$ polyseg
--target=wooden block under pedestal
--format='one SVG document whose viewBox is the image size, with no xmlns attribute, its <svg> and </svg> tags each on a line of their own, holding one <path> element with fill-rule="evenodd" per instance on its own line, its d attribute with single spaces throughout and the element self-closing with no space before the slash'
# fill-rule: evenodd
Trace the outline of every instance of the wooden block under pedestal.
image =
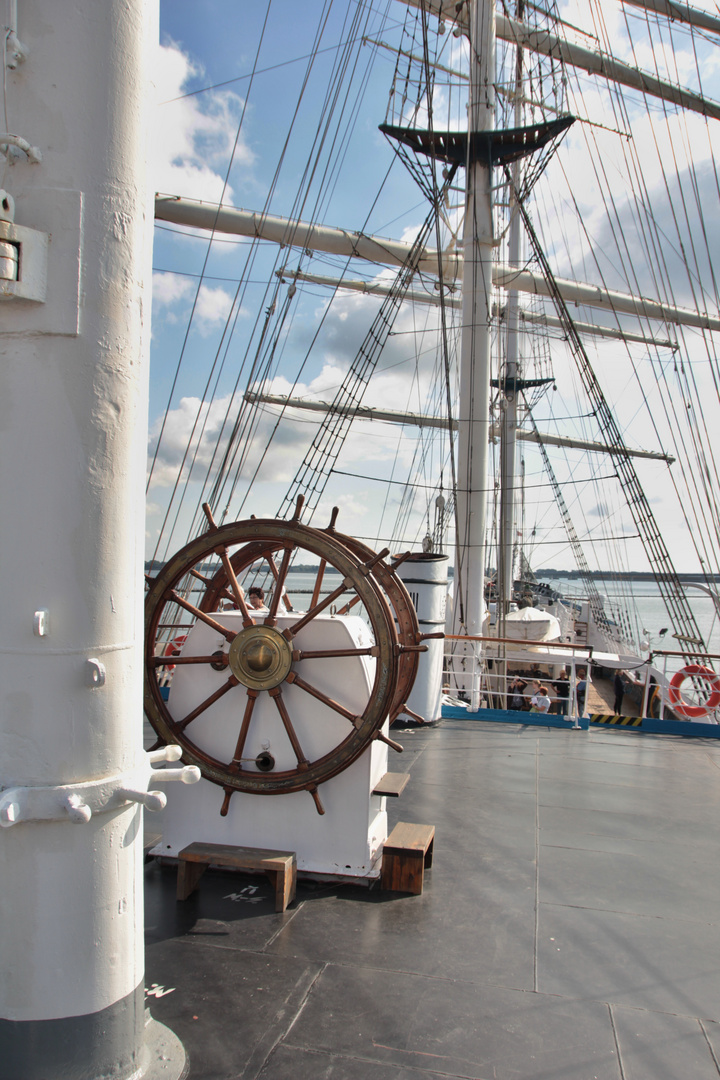
<svg viewBox="0 0 720 1080">
<path fill-rule="evenodd" d="M 432 866 L 435 826 L 412 823 L 398 822 L 383 847 L 381 880 L 381 889 L 388 891 L 408 892 L 417 895 L 423 892 L 424 870 Z"/>
<path fill-rule="evenodd" d="M 195 890 L 206 868 L 211 865 L 238 870 L 264 871 L 275 888 L 275 910 L 282 913 L 295 897 L 297 869 L 295 853 L 268 849 L 258 849 L 206 843 L 192 843 L 178 853 L 177 900 L 184 900 Z"/>
</svg>

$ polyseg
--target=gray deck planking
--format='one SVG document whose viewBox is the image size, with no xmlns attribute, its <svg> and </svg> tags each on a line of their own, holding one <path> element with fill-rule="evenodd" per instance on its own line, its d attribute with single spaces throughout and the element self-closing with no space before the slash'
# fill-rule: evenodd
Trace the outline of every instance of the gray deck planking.
<svg viewBox="0 0 720 1080">
<path fill-rule="evenodd" d="M 197 894 L 176 905 L 174 869 L 149 862 L 146 870 L 147 988 L 162 987 L 163 997 L 147 997 L 153 1015 L 177 1031 L 190 1055 L 190 1080 L 304 1080 L 412 1080 L 459 1077 L 486 1080 L 700 1080 L 720 1077 L 720 917 L 716 916 L 719 880 L 720 748 L 716 742 L 598 729 L 580 732 L 450 720 L 432 729 L 398 733 L 408 750 L 399 761 L 412 778 L 400 800 L 388 800 L 390 818 L 436 825 L 435 858 L 421 897 L 381 894 L 377 889 L 299 882 L 297 902 L 284 914 L 275 914 L 272 888 L 265 879 L 208 871 Z"/>
</svg>

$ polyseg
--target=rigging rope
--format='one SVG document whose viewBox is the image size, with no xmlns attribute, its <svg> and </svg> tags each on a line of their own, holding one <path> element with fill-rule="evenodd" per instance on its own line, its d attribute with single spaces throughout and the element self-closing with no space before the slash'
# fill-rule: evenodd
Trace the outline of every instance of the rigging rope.
<svg viewBox="0 0 720 1080">
<path fill-rule="evenodd" d="M 528 417 L 537 439 L 546 472 L 553 488 L 556 501 L 561 513 L 573 554 L 587 591 L 588 600 L 595 622 L 601 631 L 612 637 L 611 630 L 601 597 L 590 572 L 590 568 L 579 540 L 561 490 L 531 410 L 528 408 Z"/>
<path fill-rule="evenodd" d="M 625 442 L 592 368 L 587 353 L 579 336 L 523 202 L 518 199 L 518 207 L 535 254 L 565 330 L 572 354 L 594 407 L 600 430 L 605 438 L 615 467 L 621 479 L 626 500 L 644 547 L 658 586 L 676 630 L 705 650 L 705 645 L 701 633 L 630 457 L 626 453 Z M 700 655 L 682 641 L 682 651 L 689 657 Z M 508 168 L 505 173 L 511 183 Z"/>
<path fill-rule="evenodd" d="M 434 224 L 436 210 L 434 206 L 417 236 L 403 265 L 375 317 L 372 324 L 325 417 L 293 479 L 277 512 L 278 517 L 288 516 L 301 493 L 304 497 L 309 522 L 318 504 L 350 428 L 354 413 L 361 404 L 365 389 L 386 342 L 404 298 L 412 282 L 418 260 L 424 249 Z M 446 187 L 454 175 L 454 168 L 446 183 Z"/>
</svg>

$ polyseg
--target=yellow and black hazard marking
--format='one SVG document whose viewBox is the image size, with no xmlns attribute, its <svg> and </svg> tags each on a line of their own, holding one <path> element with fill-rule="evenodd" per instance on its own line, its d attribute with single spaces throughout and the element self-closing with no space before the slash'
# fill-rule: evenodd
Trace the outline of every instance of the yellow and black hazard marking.
<svg viewBox="0 0 720 1080">
<path fill-rule="evenodd" d="M 629 717 L 613 714 L 590 714 L 589 721 L 594 724 L 616 725 L 627 726 L 640 726 L 642 723 L 642 717 Z"/>
</svg>

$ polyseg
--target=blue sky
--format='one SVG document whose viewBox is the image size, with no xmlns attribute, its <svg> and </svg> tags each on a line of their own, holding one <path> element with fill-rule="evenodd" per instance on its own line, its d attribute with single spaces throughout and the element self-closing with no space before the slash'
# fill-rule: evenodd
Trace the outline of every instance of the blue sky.
<svg viewBox="0 0 720 1080">
<path fill-rule="evenodd" d="M 161 61 L 158 68 L 158 139 L 163 145 L 156 186 L 161 191 L 214 200 L 242 207 L 286 216 L 292 213 L 299 180 L 317 133 L 318 107 L 339 54 L 336 46 L 350 35 L 347 5 L 335 4 L 322 30 L 321 51 L 308 75 L 308 62 L 325 4 L 307 3 L 299 20 L 297 4 L 272 2 L 262 45 L 264 5 L 166 3 L 161 6 Z M 278 248 L 266 245 L 257 250 L 240 238 L 189 239 L 172 226 L 158 225 L 155 235 L 151 418 L 151 434 L 163 415 L 188 329 L 189 311 L 197 300 L 170 408 L 178 436 L 174 447 L 165 435 L 162 460 L 154 468 L 160 499 L 150 496 L 150 534 L 178 466 L 178 457 L 199 400 L 205 400 L 221 366 L 210 424 L 218 422 L 244 359 L 257 345 L 258 324 L 274 297 L 267 284 L 279 260 Z M 385 117 L 390 66 L 387 55 L 357 44 L 358 66 L 375 66 L 382 75 L 366 94 L 362 115 L 355 115 L 352 95 L 328 135 L 316 181 L 309 184 L 301 216 L 336 225 L 399 237 L 418 228 L 426 212 L 420 192 L 397 161 L 377 126 Z M 319 325 L 327 291 L 307 286 L 293 306 L 293 334 L 274 367 L 275 389 L 289 391 L 302 362 L 301 389 L 332 394 L 368 326 L 373 303 L 350 297 L 340 298 L 334 316 L 306 360 L 305 355 Z M 252 492 L 252 512 L 274 514 L 315 423 L 303 416 L 289 423 L 265 469 L 266 483 Z M 388 376 L 382 400 L 401 410 L 411 406 L 416 351 L 400 339 L 382 360 L 385 367 L 401 367 L 396 377 Z M 393 462 L 398 437 L 383 431 L 364 431 L 362 457 Z M 386 496 L 379 486 L 345 482 L 339 498 L 362 507 Z M 321 185 L 319 176 L 333 159 L 329 143 L 341 139 L 352 126 L 353 137 L 344 144 L 342 170 Z M 315 260 L 314 273 L 339 274 L 343 261 Z M 305 78 L 309 81 L 287 147 L 284 140 Z M 229 311 L 237 316 L 230 346 L 222 334 Z M 391 175 L 379 201 L 374 179 L 391 168 Z M 392 28 L 383 17 L 371 16 L 378 31 Z M 353 276 L 371 276 L 373 271 L 361 264 Z M 233 307 L 238 280 L 246 279 Z M 287 265 L 297 266 L 297 256 L 288 254 Z M 233 146 L 240 117 L 242 122 L 238 143 Z M 200 272 L 205 278 L 196 299 Z"/>
<path fill-rule="evenodd" d="M 156 73 L 158 96 L 153 137 L 153 165 L 157 190 L 287 216 L 299 211 L 295 199 L 307 164 L 340 43 L 353 34 L 411 48 L 401 34 L 404 5 L 382 0 L 351 30 L 356 4 L 282 0 L 253 4 L 220 0 L 165 0 L 161 5 L 161 47 Z M 268 341 L 274 341 L 271 390 L 301 394 L 314 399 L 332 397 L 377 309 L 378 301 L 342 292 L 328 309 L 329 290 L 312 284 L 299 287 L 282 327 L 279 314 L 288 294 L 272 274 L 279 266 L 298 266 L 298 255 L 236 237 L 214 239 L 160 224 L 156 227 L 150 425 L 152 458 L 168 401 L 170 405 L 149 498 L 148 553 L 154 553 L 158 530 L 170 504 L 160 555 L 184 543 L 234 388 L 244 389 L 266 317 Z M 620 232 L 627 248 L 637 247 L 635 286 L 651 297 L 661 285 L 643 262 L 642 237 L 631 230 L 633 170 L 620 152 L 622 116 L 612 113 L 604 89 L 582 77 L 583 101 L 573 98 L 574 111 L 593 108 L 609 131 L 577 124 L 566 144 L 573 152 L 552 162 L 547 196 L 538 195 L 537 211 L 558 272 L 631 289 L 617 251 Z M 386 117 L 394 61 L 382 46 L 357 44 L 351 94 L 339 99 L 300 211 L 302 218 L 398 238 L 412 238 L 426 215 L 423 197 L 376 128 Z M 421 539 L 447 446 L 427 447 L 413 429 L 356 423 L 317 520 L 322 526 L 333 502 L 341 505 L 341 527 L 362 537 L 389 533 L 402 511 L 401 487 L 379 485 L 372 477 L 400 478 L 412 466 L 422 486 L 402 529 L 408 542 Z M 646 351 L 590 344 L 591 354 L 632 446 L 670 449 L 672 417 L 664 418 L 663 384 L 652 373 L 673 360 L 667 351 L 649 362 Z M 403 309 L 365 401 L 391 409 L 418 411 L 438 389 L 437 350 L 432 309 Z M 279 428 L 248 499 L 242 497 L 278 416 L 270 407 L 262 412 L 228 510 L 230 516 L 275 513 L 316 426 L 308 413 L 287 417 Z M 717 202 L 711 154 L 716 135 L 703 117 L 677 129 L 657 111 L 649 121 L 636 94 L 627 118 L 639 156 L 647 160 L 692 143 L 708 199 Z M 566 416 L 580 433 L 593 438 L 589 420 L 574 419 L 587 410 L 561 344 L 554 343 L 552 358 L 560 389 L 539 406 L 538 415 L 554 431 Z M 638 466 L 658 515 L 670 524 L 669 541 L 679 566 L 696 570 L 664 466 Z M 605 518 L 608 533 L 632 531 L 619 497 L 600 497 L 594 487 L 575 487 L 572 503 L 578 533 L 590 532 Z M 602 34 L 584 0 L 563 5 L 563 15 L 631 62 L 633 54 L 621 5 L 605 3 Z M 525 521 L 536 528 L 536 565 L 569 564 L 550 493 L 543 490 Z M 601 181 L 589 174 L 585 155 L 591 138 L 605 157 L 620 207 L 614 227 L 608 224 Z M 648 175 L 668 261 L 675 259 L 670 204 L 677 192 L 664 193 L 658 167 Z M 186 497 L 171 493 L 179 475 L 184 483 L 191 458 L 181 467 L 189 435 L 204 428 Z M 635 51 L 644 67 L 667 67 L 656 31 Z M 716 47 L 699 45 L 709 95 L 719 99 Z M 698 82 L 692 51 L 684 40 L 673 58 L 681 82 Z M 612 471 L 596 462 L 587 473 L 566 454 L 554 462 L 561 480 Z M 303 270 L 336 276 L 346 271 L 342 259 L 304 258 Z M 708 376 L 704 344 L 690 334 L 685 359 L 696 363 L 700 384 Z M 564 187 L 570 185 L 581 206 L 587 232 L 572 231 Z M 463 42 L 446 35 L 442 62 L 461 67 Z M 546 483 L 538 457 L 528 450 L 525 464 L 530 483 Z M 460 124 L 460 97 L 441 88 L 440 99 Z M 346 274 L 372 278 L 379 270 L 355 260 Z M 674 273 L 677 303 L 689 303 L 690 286 Z M 628 541 L 628 564 L 645 569 L 642 552 Z M 638 378 L 646 378 L 649 408 L 638 404 Z M 335 174 L 323 172 L 336 158 L 331 142 L 341 147 L 341 166 Z M 320 51 L 310 68 L 308 58 L 322 22 Z M 354 106 L 367 74 L 367 86 L 357 113 Z M 594 550 L 600 561 L 610 550 L 598 543 Z M 707 215 L 706 227 L 716 229 L 717 213 Z M 378 197 L 379 180 L 391 171 Z M 650 364 L 644 376 L 633 369 Z"/>
</svg>

